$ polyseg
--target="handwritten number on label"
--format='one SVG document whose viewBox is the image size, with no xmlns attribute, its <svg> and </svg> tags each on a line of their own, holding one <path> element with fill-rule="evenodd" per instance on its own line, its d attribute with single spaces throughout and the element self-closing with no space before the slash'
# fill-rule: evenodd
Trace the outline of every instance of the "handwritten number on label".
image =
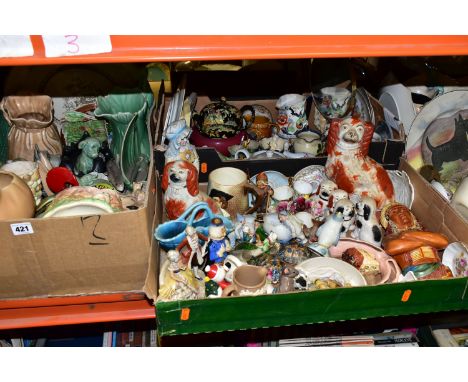
<svg viewBox="0 0 468 382">
<path fill-rule="evenodd" d="M 89 245 L 109 245 L 108 241 L 107 243 L 105 237 L 99 236 L 96 234 L 96 230 L 102 216 L 98 215 L 96 216 L 89 216 L 81 217 L 81 221 L 84 228 L 85 226 L 85 221 L 95 219 L 95 223 L 92 231 L 92 235 L 90 235 L 94 238 L 89 241 Z"/>
<path fill-rule="evenodd" d="M 77 42 L 78 39 L 78 35 L 65 35 L 64 37 L 66 38 L 67 42 L 67 52 L 71 54 L 78 54 L 80 50 L 79 44 Z"/>
</svg>

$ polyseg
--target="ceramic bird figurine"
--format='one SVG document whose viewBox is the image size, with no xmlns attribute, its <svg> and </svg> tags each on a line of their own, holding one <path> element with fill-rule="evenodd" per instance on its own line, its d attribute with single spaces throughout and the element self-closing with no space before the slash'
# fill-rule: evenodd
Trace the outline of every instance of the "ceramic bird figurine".
<svg viewBox="0 0 468 382">
<path fill-rule="evenodd" d="M 344 190 L 350 194 L 356 194 L 360 196 L 370 196 L 376 200 L 378 208 L 381 209 L 388 201 L 392 201 L 394 197 L 394 188 L 388 174 L 384 168 L 368 156 L 369 147 L 373 134 L 374 129 L 373 125 L 353 116 L 342 119 L 331 121 L 328 137 L 327 146 L 328 157 L 325 167 L 326 175 L 331 179 L 335 181 L 339 188 Z"/>
</svg>

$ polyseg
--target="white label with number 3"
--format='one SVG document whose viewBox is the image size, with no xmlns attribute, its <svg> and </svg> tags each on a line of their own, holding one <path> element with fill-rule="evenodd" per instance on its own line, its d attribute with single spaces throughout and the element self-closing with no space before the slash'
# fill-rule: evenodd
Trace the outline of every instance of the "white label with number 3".
<svg viewBox="0 0 468 382">
<path fill-rule="evenodd" d="M 112 51 L 112 47 L 111 40 L 109 35 L 43 35 L 42 37 L 45 47 L 45 51 L 46 57 L 72 56 L 92 54 L 107 53 Z"/>
<path fill-rule="evenodd" d="M 27 222 L 23 222 L 25 223 L 20 223 L 12 224 L 10 225 L 13 235 L 20 235 L 33 234 L 34 232 L 31 223 Z"/>
</svg>

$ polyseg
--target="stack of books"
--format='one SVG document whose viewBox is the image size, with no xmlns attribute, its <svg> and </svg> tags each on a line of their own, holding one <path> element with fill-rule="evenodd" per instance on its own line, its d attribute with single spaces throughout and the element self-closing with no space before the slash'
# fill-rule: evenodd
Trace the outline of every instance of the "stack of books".
<svg viewBox="0 0 468 382">
<path fill-rule="evenodd" d="M 330 347 L 350 347 L 352 346 L 367 347 L 383 346 L 388 347 L 399 347 L 403 346 L 418 347 L 419 343 L 414 330 L 403 331 L 398 331 L 369 334 L 342 336 L 312 337 L 302 338 L 282 339 L 278 341 L 271 341 L 258 344 L 248 344 L 247 346 L 282 347 L 321 347 L 325 346 Z"/>
</svg>

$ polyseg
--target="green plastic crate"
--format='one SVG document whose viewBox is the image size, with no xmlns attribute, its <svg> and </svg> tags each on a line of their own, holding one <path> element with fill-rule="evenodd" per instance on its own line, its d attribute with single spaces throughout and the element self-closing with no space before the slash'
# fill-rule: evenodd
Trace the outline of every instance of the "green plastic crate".
<svg viewBox="0 0 468 382">
<path fill-rule="evenodd" d="M 468 299 L 467 295 L 468 278 L 456 278 L 445 280 L 432 280 L 371 286 L 334 289 L 271 295 L 163 302 L 156 303 L 158 330 L 160 336 L 190 334 L 284 326 L 373 318 L 468 309 Z"/>
</svg>

